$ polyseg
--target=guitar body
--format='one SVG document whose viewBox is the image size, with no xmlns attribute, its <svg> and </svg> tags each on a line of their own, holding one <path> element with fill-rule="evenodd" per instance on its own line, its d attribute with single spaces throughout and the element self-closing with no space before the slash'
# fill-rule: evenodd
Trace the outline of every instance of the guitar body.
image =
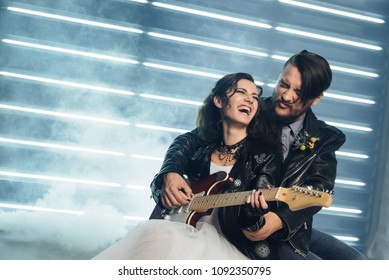
<svg viewBox="0 0 389 280">
<path fill-rule="evenodd" d="M 187 179 L 187 182 L 192 189 L 194 196 L 188 204 L 172 210 L 166 209 L 162 209 L 157 205 L 151 214 L 150 219 L 165 219 L 177 222 L 185 223 L 194 227 L 201 217 L 211 214 L 214 208 L 241 205 L 245 204 L 247 196 L 251 195 L 252 191 L 247 191 L 231 193 L 221 193 L 222 189 L 231 184 L 233 180 L 226 172 L 220 171 L 200 180 Z M 332 202 L 332 196 L 328 193 L 297 186 L 293 186 L 289 188 L 277 187 L 279 188 L 263 189 L 262 192 L 267 201 L 280 201 L 288 204 L 290 210 L 295 211 L 314 206 L 320 206 L 329 207 Z M 275 251 L 273 249 L 272 239 L 256 242 L 245 239 L 242 245 L 245 254 L 252 259 L 276 259 Z"/>
<path fill-rule="evenodd" d="M 226 186 L 232 183 L 231 179 L 227 173 L 223 171 L 219 171 L 205 178 L 198 180 L 192 179 L 190 178 L 186 180 L 188 184 L 191 188 L 194 195 L 194 197 L 205 196 L 217 194 Z M 149 219 L 165 219 L 177 222 L 182 222 L 191 225 L 195 227 L 197 222 L 201 217 L 206 216 L 211 214 L 213 209 L 209 209 L 205 211 L 193 211 L 189 210 L 190 204 L 192 203 L 190 203 L 175 209 L 167 210 L 169 209 L 162 209 L 158 204 L 154 209 Z"/>
<path fill-rule="evenodd" d="M 150 219 L 166 219 L 178 222 L 186 223 L 195 227 L 198 220 L 205 215 L 210 215 L 213 208 L 241 205 L 245 204 L 247 198 L 253 191 L 248 191 L 228 193 L 220 193 L 223 188 L 232 184 L 233 179 L 225 172 L 220 171 L 200 180 L 188 179 L 187 182 L 192 189 L 194 195 L 189 203 L 178 208 L 170 210 L 167 209 L 163 210 L 157 205 L 151 214 Z M 280 201 L 287 204 L 290 210 L 295 211 L 314 206 L 320 206 L 329 207 L 332 202 L 332 196 L 328 193 L 298 186 L 293 186 L 289 188 L 277 187 L 279 188 L 262 189 L 262 193 L 266 201 Z"/>
</svg>

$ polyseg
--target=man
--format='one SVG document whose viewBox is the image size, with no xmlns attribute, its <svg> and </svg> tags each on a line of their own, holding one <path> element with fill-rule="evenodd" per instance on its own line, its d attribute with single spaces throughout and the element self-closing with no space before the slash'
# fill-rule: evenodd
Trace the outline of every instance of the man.
<svg viewBox="0 0 389 280">
<path fill-rule="evenodd" d="M 340 130 L 317 119 L 311 109 L 321 101 L 324 91 L 328 89 L 332 80 L 332 73 L 328 62 L 321 56 L 304 50 L 288 59 L 283 68 L 273 92 L 272 97 L 264 100 L 266 105 L 266 112 L 273 116 L 276 124 L 280 126 L 284 158 L 281 183 L 281 187 L 290 187 L 296 185 L 332 193 L 336 174 L 337 163 L 335 152 L 345 143 L 345 136 Z M 365 259 L 365 256 L 353 248 L 325 233 L 312 229 L 313 216 L 320 211 L 322 207 L 311 207 L 297 211 L 291 211 L 286 204 L 280 203 L 266 213 L 268 206 L 263 197 L 257 192 L 252 195 L 251 201 L 253 206 L 265 209 L 263 217 L 265 221 L 264 225 L 257 231 L 243 230 L 244 235 L 251 241 L 261 241 L 269 238 L 277 242 L 272 242 L 275 247 L 279 259 Z M 161 193 L 167 200 L 166 207 L 173 208 L 187 203 L 187 195 L 191 193 L 184 180 L 171 168 L 165 175 L 165 183 Z M 169 150 L 166 156 L 168 158 L 170 154 L 178 151 Z"/>
<path fill-rule="evenodd" d="M 281 140 L 283 145 L 284 160 L 282 181 L 280 186 L 288 187 L 297 185 L 329 192 L 333 192 L 337 164 L 335 153 L 345 142 L 345 136 L 341 131 L 318 120 L 312 111 L 311 106 L 317 105 L 323 97 L 323 92 L 329 88 L 332 78 L 332 73 L 328 62 L 321 56 L 304 50 L 288 59 L 284 66 L 273 91 L 272 97 L 266 100 L 267 110 L 274 113 L 276 122 L 282 126 Z M 287 242 L 278 242 L 278 254 L 281 259 L 364 259 L 364 255 L 329 235 L 312 229 L 312 216 L 320 211 L 322 207 L 311 207 L 294 212 L 289 209 L 285 203 L 265 214 L 266 222 L 264 227 L 255 232 L 244 231 L 245 236 L 251 240 L 263 240 L 273 234 L 278 240 Z M 282 230 L 276 232 L 272 229 L 279 227 L 282 223 Z"/>
</svg>

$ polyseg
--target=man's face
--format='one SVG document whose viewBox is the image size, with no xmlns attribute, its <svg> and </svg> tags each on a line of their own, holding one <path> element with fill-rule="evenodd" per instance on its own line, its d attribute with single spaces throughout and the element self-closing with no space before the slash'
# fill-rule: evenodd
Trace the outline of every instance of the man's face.
<svg viewBox="0 0 389 280">
<path fill-rule="evenodd" d="M 282 123 L 287 124 L 291 123 L 299 119 L 303 118 L 306 112 L 310 107 L 313 103 L 317 104 L 321 97 L 313 100 L 308 100 L 305 105 L 302 102 L 300 97 L 301 93 L 302 77 L 296 66 L 289 64 L 280 75 L 273 91 L 273 97 L 275 113 L 279 118 Z"/>
</svg>

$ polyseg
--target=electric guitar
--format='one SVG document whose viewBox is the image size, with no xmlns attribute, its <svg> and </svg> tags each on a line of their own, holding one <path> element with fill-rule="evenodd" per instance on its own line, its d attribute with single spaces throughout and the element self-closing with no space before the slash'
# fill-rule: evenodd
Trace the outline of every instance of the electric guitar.
<svg viewBox="0 0 389 280">
<path fill-rule="evenodd" d="M 151 214 L 150 219 L 165 219 L 173 221 L 186 223 L 195 227 L 198 220 L 205 215 L 210 215 L 214 208 L 241 205 L 245 204 L 247 198 L 253 191 L 236 192 L 230 193 L 219 193 L 222 188 L 233 183 L 233 179 L 225 171 L 220 171 L 200 180 L 187 179 L 188 183 L 192 190 L 194 196 L 189 203 L 178 208 L 169 210 L 167 209 L 163 210 L 157 205 Z M 263 189 L 262 193 L 267 201 L 280 201 L 286 203 L 292 211 L 300 210 L 312 206 L 318 206 L 329 207 L 332 202 L 332 196 L 328 193 L 297 186 L 293 186 L 289 188 L 282 187 L 267 189 Z"/>
</svg>

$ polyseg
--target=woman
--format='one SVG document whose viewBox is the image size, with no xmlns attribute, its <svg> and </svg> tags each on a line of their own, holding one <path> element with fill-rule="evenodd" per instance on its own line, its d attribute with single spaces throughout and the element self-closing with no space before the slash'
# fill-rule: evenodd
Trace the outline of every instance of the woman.
<svg viewBox="0 0 389 280">
<path fill-rule="evenodd" d="M 178 158 L 170 157 L 165 158 L 160 173 L 156 175 L 151 185 L 152 194 L 159 207 L 166 209 L 173 209 L 187 204 L 195 194 L 184 179 L 184 175 L 194 181 L 208 178 L 210 174 L 220 171 L 228 173 L 232 183 L 225 186 L 222 192 L 238 192 L 278 185 L 280 174 L 281 156 L 269 141 L 253 138 L 254 122 L 261 122 L 261 118 L 257 119 L 260 105 L 258 101 L 263 89 L 256 86 L 251 75 L 244 73 L 232 73 L 221 78 L 216 84 L 200 109 L 197 120 L 197 129 L 177 137 L 168 149 L 178 148 L 181 153 L 187 153 L 194 142 L 199 147 L 194 153 L 189 155 L 190 160 L 182 163 Z M 240 214 L 240 205 L 217 208 L 213 209 L 210 215 L 203 216 L 194 226 L 183 223 L 161 220 L 150 220 L 137 228 L 120 241 L 98 255 L 95 259 L 242 259 L 255 258 L 252 243 L 242 234 L 242 222 L 245 218 L 245 211 Z M 164 185 L 164 176 L 173 176 L 172 184 Z"/>
</svg>

